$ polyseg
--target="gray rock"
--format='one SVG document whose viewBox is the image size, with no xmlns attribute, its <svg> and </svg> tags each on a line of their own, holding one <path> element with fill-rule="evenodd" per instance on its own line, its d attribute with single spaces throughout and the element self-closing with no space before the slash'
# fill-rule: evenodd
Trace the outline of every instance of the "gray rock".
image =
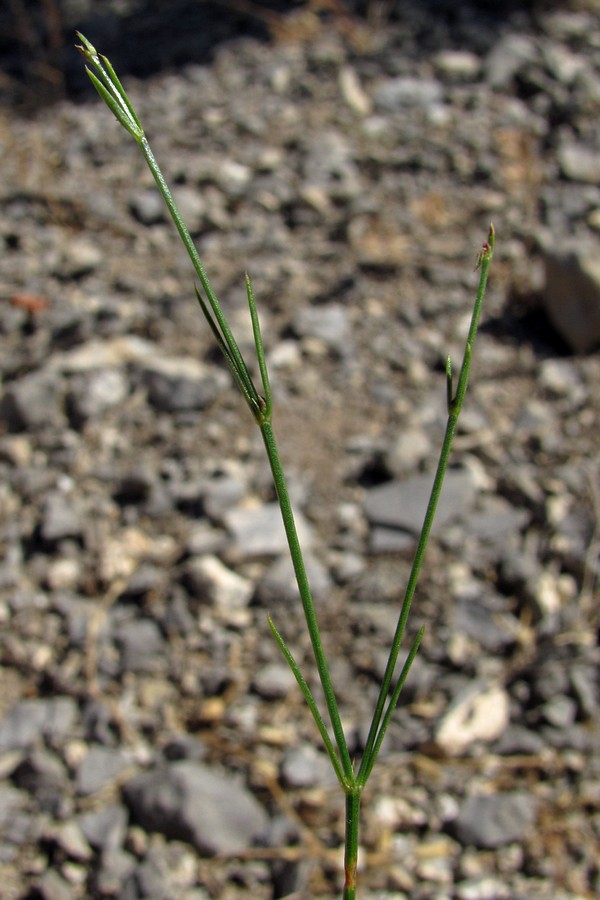
<svg viewBox="0 0 600 900">
<path fill-rule="evenodd" d="M 72 900 L 73 896 L 71 887 L 59 874 L 55 869 L 48 869 L 38 880 L 36 886 L 36 891 L 41 900 Z"/>
<path fill-rule="evenodd" d="M 428 106 L 439 103 L 443 98 L 443 86 L 438 80 L 405 76 L 401 76 L 380 82 L 373 91 L 373 99 L 376 106 L 384 112 L 395 112 L 411 106 Z"/>
<path fill-rule="evenodd" d="M 163 199 L 157 191 L 153 188 L 138 192 L 132 196 L 129 202 L 129 208 L 133 216 L 141 223 L 147 226 L 155 225 L 162 222 L 166 222 L 168 217 L 168 211 Z"/>
<path fill-rule="evenodd" d="M 93 857 L 93 851 L 76 821 L 71 819 L 63 822 L 57 827 L 51 826 L 49 837 L 68 858 L 76 861 L 90 863 Z"/>
<path fill-rule="evenodd" d="M 204 409 L 215 400 L 219 390 L 217 379 L 192 360 L 170 360 L 156 360 L 152 367 L 145 370 L 143 378 L 151 405 L 161 411 L 172 412 L 179 412 Z"/>
<path fill-rule="evenodd" d="M 481 498 L 475 510 L 471 511 L 465 519 L 465 529 L 477 542 L 477 549 L 475 554 L 481 565 L 483 557 L 491 562 L 501 559 L 517 547 L 521 532 L 529 522 L 530 516 L 526 510 L 509 503 L 500 497 L 489 495 Z"/>
<path fill-rule="evenodd" d="M 156 361 L 161 355 L 157 344 L 134 335 L 118 335 L 107 339 L 93 339 L 62 353 L 54 353 L 49 362 L 49 367 L 52 372 L 57 371 L 72 373 L 88 372 L 101 369 L 111 369 L 130 363 L 134 363 L 151 368 Z"/>
<path fill-rule="evenodd" d="M 288 547 L 280 510 L 277 503 L 269 503 L 258 507 L 236 508 L 229 511 L 225 517 L 225 523 L 232 536 L 234 544 L 234 553 L 244 558 L 279 556 L 287 551 Z M 312 543 L 312 533 L 309 525 L 301 513 L 296 512 L 295 517 L 300 542 L 303 548 L 308 548 Z"/>
<path fill-rule="evenodd" d="M 540 216 L 561 244 L 567 234 L 587 253 L 586 235 L 600 240 L 600 184 L 587 149 L 598 145 L 600 87 L 593 2 L 480 4 L 472 16 L 457 3 L 399 3 L 380 22 L 333 14 L 310 40 L 271 40 L 268 51 L 252 37 L 215 43 L 205 64 L 180 65 L 214 31 L 210 4 L 178 4 L 75 0 L 60 4 L 67 21 L 100 5 L 98 47 L 106 50 L 136 9 L 134 40 L 155 76 L 128 85 L 219 295 L 255 373 L 242 270 L 249 265 L 264 322 L 281 450 L 305 489 L 297 506 L 314 520 L 324 589 L 306 557 L 354 754 L 363 745 L 411 555 L 384 559 L 368 549 L 414 546 L 417 527 L 369 524 L 361 508 L 368 486 L 425 472 L 440 436 L 445 352 L 458 364 L 477 275 L 473 270 L 480 226 L 492 217 L 499 243 L 452 465 L 466 455 L 480 491 L 467 519 L 447 525 L 428 553 L 408 632 L 426 620 L 428 634 L 388 731 L 379 788 L 396 755 L 432 746 L 441 703 L 473 682 L 473 671 L 506 686 L 512 722 L 493 743 L 479 734 L 473 753 L 533 754 L 542 769 L 555 755 L 569 770 L 523 787 L 548 808 L 559 808 L 566 783 L 572 795 L 567 825 L 581 840 L 566 842 L 563 886 L 546 849 L 556 824 L 543 815 L 525 851 L 517 844 L 488 851 L 438 839 L 469 790 L 470 766 L 441 764 L 415 766 L 401 792 L 382 797 L 374 811 L 384 832 L 393 831 L 395 864 L 361 872 L 364 895 L 544 898 L 600 894 L 592 830 L 598 802 L 598 665 L 593 590 L 599 573 L 589 464 L 594 462 L 600 357 L 548 356 L 532 304 L 543 292 L 543 264 L 531 231 Z M 74 812 L 102 810 L 144 758 L 205 762 L 223 747 L 241 782 L 264 790 L 263 758 L 284 783 L 318 787 L 320 837 L 340 818 L 339 795 L 312 765 L 315 752 L 287 735 L 313 736 L 293 682 L 283 721 L 272 717 L 267 696 L 283 692 L 278 670 L 259 671 L 280 658 L 261 609 L 201 603 L 179 582 L 188 559 L 210 554 L 257 587 L 257 596 L 302 654 L 306 635 L 285 545 L 260 522 L 263 556 L 244 555 L 224 519 L 274 497 L 259 437 L 218 356 L 192 296 L 193 271 L 134 145 L 98 102 L 73 105 L 67 98 L 59 108 L 3 117 L 0 346 L 3 410 L 0 426 L 0 716 L 23 691 L 67 691 L 76 700 L 71 726 L 63 736 L 36 721 L 30 744 L 0 752 L 0 895 L 39 896 L 35 881 L 50 867 L 64 879 L 71 895 L 130 900 L 309 894 L 311 860 L 257 858 L 250 852 L 204 864 L 193 848 L 129 824 L 124 803 L 91 826 L 93 856 L 69 829 Z M 114 751 L 135 747 L 136 767 L 108 778 L 99 794 L 77 795 L 75 778 L 82 754 L 97 743 Z M 60 487 L 80 512 L 80 533 L 44 546 L 39 531 L 46 496 Z M 178 410 L 172 383 L 147 403 L 150 370 L 169 383 L 184 378 L 193 397 Z M 213 374 L 218 391 L 213 415 L 199 412 L 193 386 Z M 26 7 L 37 30 L 44 24 L 43 4 L 0 4 L 0 22 L 14 31 L 12 8 Z M 523 779 L 508 760 L 501 787 L 478 766 L 481 790 L 513 790 Z M 479 720 L 477 705 L 465 696 L 458 736 Z M 273 849 L 302 843 L 296 829 L 267 838 Z M 253 750 L 264 737 L 257 768 L 236 757 L 236 744 Z M 511 616 L 523 619 L 515 633 L 528 653 L 512 661 Z M 32 762 L 32 746 L 63 765 L 64 791 L 51 762 Z M 335 870 L 327 865 L 317 894 L 335 894 Z M 273 24 L 305 28 L 306 2 L 299 22 L 277 15 Z M 83 236 L 101 252 L 88 254 L 68 242 Z M 242 531 L 244 548 L 255 538 L 251 519 Z M 130 652 L 135 671 L 123 672 L 121 651 Z M 483 693 L 486 720 L 497 711 Z M 153 619 L 149 634 L 131 623 Z M 425 829 L 420 855 L 414 825 Z M 353 356 L 341 356 L 349 332 Z M 192 735 L 210 735 L 205 751 Z"/>
<path fill-rule="evenodd" d="M 66 619 L 68 639 L 73 647 L 85 647 L 90 623 L 95 610 L 88 600 L 73 596 L 65 592 L 58 595 L 55 600 L 54 609 Z M 107 632 L 106 622 L 102 622 L 99 626 L 98 639 L 103 638 Z"/>
<path fill-rule="evenodd" d="M 113 728 L 114 724 L 114 711 L 107 702 L 103 702 L 99 699 L 90 699 L 85 704 L 82 710 L 83 725 L 85 733 L 86 739 L 91 742 L 112 746 L 116 743 L 116 736 Z"/>
<path fill-rule="evenodd" d="M 486 79 L 490 86 L 497 90 L 508 89 L 517 73 L 526 65 L 530 65 L 536 57 L 536 47 L 532 38 L 527 35 L 509 31 L 494 42 L 493 47 L 485 62 L 485 71 Z"/>
<path fill-rule="evenodd" d="M 569 682 L 568 667 L 560 661 L 551 658 L 543 664 L 539 663 L 535 671 L 533 683 L 534 696 L 538 699 L 545 702 L 551 700 L 556 696 L 561 694 L 568 695 L 569 691 Z"/>
<path fill-rule="evenodd" d="M 137 860 L 133 855 L 118 847 L 110 847 L 100 856 L 100 863 L 95 878 L 96 885 L 100 896 L 117 896 L 122 899 L 123 887 L 137 866 Z"/>
<path fill-rule="evenodd" d="M 401 431 L 385 454 L 385 466 L 396 479 L 406 478 L 407 473 L 414 472 L 421 462 L 431 456 L 432 447 L 430 438 L 422 428 L 415 426 L 409 427 Z"/>
<path fill-rule="evenodd" d="M 278 662 L 260 666 L 252 681 L 253 687 L 257 694 L 265 699 L 270 700 L 282 699 L 286 697 L 296 684 L 296 678 L 287 664 Z"/>
<path fill-rule="evenodd" d="M 195 851 L 190 847 L 180 842 L 154 841 L 145 857 L 131 874 L 119 896 L 121 900 L 145 900 L 145 898 L 181 898 L 181 900 L 209 900 L 209 895 L 201 889 L 193 888 L 197 883 L 198 860 Z"/>
<path fill-rule="evenodd" d="M 401 554 L 410 551 L 414 548 L 416 538 L 414 534 L 399 529 L 382 526 L 376 526 L 372 529 L 369 541 L 369 549 L 374 554 Z"/>
<path fill-rule="evenodd" d="M 536 818 L 537 804 L 535 798 L 529 793 L 521 791 L 515 791 L 488 795 L 473 795 L 463 804 L 458 816 L 452 824 L 452 831 L 463 845 L 471 845 L 486 849 L 495 849 L 525 839 Z"/>
<path fill-rule="evenodd" d="M 206 212 L 206 205 L 202 195 L 196 188 L 188 185 L 181 185 L 174 188 L 173 193 L 175 201 L 178 206 L 183 219 L 192 234 L 199 232 L 204 224 Z"/>
<path fill-rule="evenodd" d="M 573 351 L 580 353 L 587 353 L 600 343 L 600 261 L 597 245 L 552 247 L 548 245 L 544 251 L 545 285 L 543 292 L 543 301 L 544 307 L 554 327 Z"/>
<path fill-rule="evenodd" d="M 549 747 L 561 751 L 568 750 L 584 754 L 594 754 L 600 741 L 600 729 L 596 726 L 595 730 L 585 725 L 573 724 L 566 728 L 562 727 L 546 726 L 540 729 L 544 742 L 545 747 Z"/>
<path fill-rule="evenodd" d="M 181 760 L 185 759 L 190 760 L 200 761 L 206 756 L 207 750 L 206 744 L 197 736 L 189 734 L 178 734 L 171 738 L 163 749 L 164 758 L 171 761 Z"/>
<path fill-rule="evenodd" d="M 151 619 L 146 618 L 132 621 L 116 626 L 115 640 L 120 650 L 121 656 L 120 664 L 122 672 L 155 672 L 163 670 L 166 662 L 165 651 L 165 642 L 157 623 Z"/>
<path fill-rule="evenodd" d="M 42 839 L 45 817 L 33 808 L 25 793 L 0 784 L 0 803 L 7 803 L 0 814 L 0 831 L 3 839 L 0 845 L 0 858 L 9 861 L 15 859 L 14 851 L 29 843 L 34 845 Z"/>
<path fill-rule="evenodd" d="M 87 795 L 95 793 L 109 784 L 124 772 L 132 763 L 131 753 L 124 750 L 92 745 L 77 767 L 75 783 L 78 794 Z"/>
<path fill-rule="evenodd" d="M 486 651 L 496 654 L 515 644 L 519 621 L 507 611 L 506 604 L 502 597 L 481 589 L 478 583 L 472 592 L 458 596 L 451 612 L 452 626 L 454 633 L 466 636 L 474 640 Z"/>
<path fill-rule="evenodd" d="M 170 593 L 170 598 L 161 621 L 162 628 L 167 635 L 173 636 L 178 634 L 182 636 L 190 636 L 197 631 L 198 624 L 197 619 L 191 612 L 189 608 L 189 599 L 186 593 L 175 586 Z"/>
<path fill-rule="evenodd" d="M 134 820 L 147 830 L 160 832 L 170 839 L 190 842 L 200 853 L 209 855 L 242 852 L 266 834 L 267 816 L 263 808 L 242 784 L 205 765 L 189 761 L 179 761 L 138 776 L 124 786 L 124 797 Z"/>
<path fill-rule="evenodd" d="M 215 556 L 208 555 L 189 560 L 186 564 L 184 576 L 187 588 L 202 602 L 207 603 L 224 612 L 231 610 L 246 608 L 254 592 L 254 588 L 252 582 L 228 568 Z"/>
<path fill-rule="evenodd" d="M 128 394 L 128 383 L 124 373 L 116 369 L 104 369 L 72 380 L 68 400 L 69 416 L 79 428 L 90 419 L 95 419 L 108 410 L 120 404 Z"/>
<path fill-rule="evenodd" d="M 69 697 L 58 697 L 50 699 L 28 699 L 18 702 L 4 717 L 0 722 L 0 750 L 25 749 L 43 741 L 59 742 L 71 735 L 77 714 L 77 708 L 74 700 Z"/>
<path fill-rule="evenodd" d="M 545 744 L 543 737 L 537 732 L 516 724 L 509 724 L 499 739 L 494 745 L 494 752 L 499 754 L 508 756 L 512 755 L 527 754 L 535 755 L 541 753 L 544 748 Z"/>
<path fill-rule="evenodd" d="M 8 425 L 10 429 L 15 431 L 35 429 L 48 425 L 59 427 L 64 420 L 63 400 L 64 396 L 64 387 L 62 379 L 57 375 L 42 369 L 7 384 L 0 405 L 0 416 Z"/>
<path fill-rule="evenodd" d="M 98 809 L 93 809 L 80 815 L 77 820 L 80 830 L 92 847 L 103 852 L 115 850 L 121 846 L 125 837 L 128 817 L 126 808 L 118 803 Z"/>
<path fill-rule="evenodd" d="M 83 523 L 74 492 L 70 494 L 58 491 L 47 494 L 44 503 L 40 531 L 43 540 L 49 542 L 56 542 L 66 538 L 78 537 L 82 534 Z"/>
<path fill-rule="evenodd" d="M 433 481 L 433 474 L 415 476 L 402 481 L 387 482 L 370 489 L 364 503 L 364 512 L 371 525 L 381 526 L 401 530 L 417 536 L 421 528 Z M 437 511 L 434 526 L 434 532 L 439 532 L 443 526 L 466 517 L 475 498 L 476 488 L 472 474 L 467 470 L 450 470 L 446 476 Z"/>
<path fill-rule="evenodd" d="M 0 827 L 5 834 L 10 821 L 16 817 L 20 811 L 26 808 L 28 804 L 27 794 L 2 781 L 0 784 Z"/>
<path fill-rule="evenodd" d="M 202 486 L 203 504 L 207 514 L 213 521 L 221 522 L 226 511 L 239 503 L 246 494 L 246 486 L 242 478 L 231 474 L 227 474 L 211 478 Z"/>
<path fill-rule="evenodd" d="M 339 304 L 332 303 L 327 305 L 315 307 L 307 306 L 300 309 L 294 317 L 293 326 L 296 333 L 302 337 L 310 337 L 319 339 L 334 353 L 341 358 L 346 358 L 353 353 L 353 344 L 350 321 L 347 310 Z"/>
<path fill-rule="evenodd" d="M 65 242 L 60 258 L 54 270 L 56 275 L 65 280 L 80 278 L 93 272 L 103 262 L 103 253 L 99 246 L 86 237 L 76 237 Z"/>
<path fill-rule="evenodd" d="M 585 403 L 587 396 L 587 391 L 571 359 L 548 359 L 541 362 L 539 374 L 539 383 L 557 397 L 566 398 L 574 405 L 579 405 Z"/>
<path fill-rule="evenodd" d="M 128 583 L 125 591 L 127 598 L 142 598 L 159 593 L 165 593 L 168 589 L 169 576 L 162 567 L 148 563 L 142 563 L 132 576 Z"/>
<path fill-rule="evenodd" d="M 600 703 L 600 693 L 598 681 L 598 668 L 592 665 L 576 665 L 570 667 L 569 674 L 573 691 L 577 699 L 581 711 L 584 717 L 593 719 L 597 716 Z"/>
<path fill-rule="evenodd" d="M 306 788 L 321 784 L 326 780 L 330 770 L 329 760 L 311 744 L 302 744 L 287 750 L 281 768 L 283 778 L 286 784 L 294 788 Z"/>
<path fill-rule="evenodd" d="M 552 523 L 555 534 L 559 536 L 562 556 L 569 560 L 569 564 L 586 569 L 597 578 L 600 573 L 600 559 L 594 554 L 589 554 L 589 547 L 593 537 L 595 526 L 595 517 L 591 506 L 583 502 L 571 502 L 559 504 L 551 514 Z M 569 466 L 561 475 L 563 479 L 568 476 Z M 545 604 L 540 598 L 540 606 Z"/>
<path fill-rule="evenodd" d="M 69 782 L 67 772 L 61 760 L 52 754 L 39 748 L 33 750 L 16 769 L 13 774 L 13 781 L 16 786 L 31 793 L 34 797 L 39 808 L 57 818 L 62 818 L 69 813 Z"/>
<path fill-rule="evenodd" d="M 546 701 L 541 708 L 541 712 L 546 722 L 555 727 L 560 728 L 568 728 L 575 722 L 577 711 L 577 705 L 575 700 L 565 695 L 559 694 Z"/>
<path fill-rule="evenodd" d="M 558 158 L 561 170 L 564 176 L 573 181 L 583 182 L 596 185 L 600 184 L 600 162 L 596 149 L 574 142 L 565 144 L 558 150 Z"/>
<path fill-rule="evenodd" d="M 265 573 L 258 586 L 258 596 L 261 603 L 274 611 L 284 606 L 291 606 L 299 601 L 298 587 L 291 558 L 288 554 L 279 557 L 266 569 Z M 332 580 L 326 567 L 311 553 L 306 553 L 304 557 L 305 566 L 312 594 L 314 600 L 320 602 L 324 601 L 332 589 Z"/>
<path fill-rule="evenodd" d="M 543 568 L 536 557 L 510 553 L 503 556 L 499 569 L 499 573 L 501 577 L 500 586 L 504 593 L 510 592 L 524 600 L 538 612 L 538 617 L 543 613 L 536 601 L 540 579 L 543 573 Z"/>
<path fill-rule="evenodd" d="M 307 155 L 304 161 L 305 196 L 316 198 L 316 205 L 327 205 L 329 199 L 346 200 L 356 195 L 360 190 L 359 170 L 353 160 L 351 147 L 345 136 L 332 129 L 309 139 Z"/>
<path fill-rule="evenodd" d="M 188 536 L 185 548 L 186 555 L 193 556 L 202 556 L 208 554 L 217 554 L 223 550 L 226 541 L 224 532 L 219 529 L 213 527 L 206 521 L 194 522 L 193 528 Z M 220 511 L 220 516 L 225 510 Z"/>
<path fill-rule="evenodd" d="M 252 178 L 252 169 L 249 167 L 233 159 L 225 158 L 220 158 L 216 161 L 215 178 L 221 189 L 228 197 L 238 198 L 244 195 L 249 184 Z"/>
<path fill-rule="evenodd" d="M 121 900 L 142 900 L 142 898 L 171 896 L 173 886 L 169 884 L 168 876 L 156 858 L 157 853 L 153 853 L 151 857 L 140 863 L 130 875 L 125 884 L 121 896 Z"/>
</svg>

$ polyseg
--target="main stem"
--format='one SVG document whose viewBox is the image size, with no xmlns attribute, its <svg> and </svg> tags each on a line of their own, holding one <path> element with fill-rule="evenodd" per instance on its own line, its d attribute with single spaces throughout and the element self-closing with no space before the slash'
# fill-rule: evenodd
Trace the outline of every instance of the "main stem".
<svg viewBox="0 0 600 900">
<path fill-rule="evenodd" d="M 274 433 L 270 422 L 264 421 L 260 426 L 276 489 L 285 531 L 314 655 L 342 766 L 348 787 L 355 782 L 354 772 L 344 733 L 337 702 L 322 643 L 313 600 L 310 589 L 285 478 Z"/>
<path fill-rule="evenodd" d="M 355 900 L 356 896 L 358 853 L 358 835 L 361 795 L 361 790 L 358 788 L 346 794 L 345 808 L 346 812 L 345 827 L 345 850 L 344 865 L 345 879 L 343 893 L 343 900 Z"/>
<path fill-rule="evenodd" d="M 167 206 L 180 237 L 185 247 L 207 297 L 214 298 L 214 293 L 198 252 L 164 177 L 145 136 L 139 142 L 142 153 Z"/>
</svg>

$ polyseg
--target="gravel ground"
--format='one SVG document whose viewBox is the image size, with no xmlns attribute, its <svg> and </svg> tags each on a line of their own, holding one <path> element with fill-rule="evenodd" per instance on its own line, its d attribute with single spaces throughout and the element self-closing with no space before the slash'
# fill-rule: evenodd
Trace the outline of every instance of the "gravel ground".
<svg viewBox="0 0 600 900">
<path fill-rule="evenodd" d="M 258 299 L 275 397 L 275 424 L 305 545 L 318 613 L 352 753 L 360 756 L 445 425 L 445 354 L 459 363 L 478 275 L 472 269 L 492 219 L 498 242 L 471 382 L 442 505 L 412 613 L 411 635 L 424 623 L 427 632 L 364 799 L 361 862 L 362 897 L 451 900 L 592 898 L 600 894 L 599 460 L 600 302 L 600 3 L 585 0 L 545 5 L 452 4 L 439 2 L 368 7 L 375 18 L 345 11 L 318 17 L 318 3 L 241 28 L 241 13 L 212 41 L 209 64 L 193 64 L 192 28 L 161 34 L 155 5 L 107 3 L 113 18 L 92 20 L 87 35 L 103 52 L 123 54 L 129 27 L 147 38 L 147 72 L 126 63 L 128 90 L 244 350 L 252 351 L 243 280 L 248 269 Z M 96 98 L 66 78 L 70 97 L 28 112 L 1 107 L 0 430 L 0 877 L 5 898 L 310 898 L 339 894 L 343 804 L 308 713 L 266 625 L 269 611 L 314 683 L 313 665 L 259 436 L 216 351 L 194 300 L 192 271 L 135 145 Z M 68 25 L 77 24 L 78 4 L 66 4 Z M 184 4 L 174 3 L 170 23 L 183 21 Z"/>
</svg>

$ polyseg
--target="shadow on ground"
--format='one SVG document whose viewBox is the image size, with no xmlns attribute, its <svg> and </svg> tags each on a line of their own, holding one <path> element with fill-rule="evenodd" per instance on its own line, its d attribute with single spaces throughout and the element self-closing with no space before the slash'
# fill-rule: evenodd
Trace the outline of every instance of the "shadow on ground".
<svg viewBox="0 0 600 900">
<path fill-rule="evenodd" d="M 524 25 L 550 5 L 532 0 L 507 0 L 502 5 L 488 0 L 457 2 L 453 0 L 425 0 L 417 6 L 410 0 L 297 0 L 293 2 L 258 0 L 131 0 L 106 0 L 101 4 L 88 0 L 75 4 L 62 0 L 8 0 L 0 10 L 0 106 L 30 111 L 66 97 L 77 98 L 89 87 L 78 57 L 73 51 L 76 30 L 80 30 L 108 55 L 119 72 L 144 77 L 166 69 L 176 69 L 189 63 L 210 62 L 219 44 L 245 35 L 266 41 L 306 34 L 306 25 L 329 21 L 349 27 L 355 22 L 357 28 L 384 28 L 388 21 L 408 21 L 415 39 L 425 55 L 445 47 L 479 50 L 486 49 L 472 44 L 497 40 L 499 32 L 514 25 L 514 16 L 521 16 Z"/>
</svg>

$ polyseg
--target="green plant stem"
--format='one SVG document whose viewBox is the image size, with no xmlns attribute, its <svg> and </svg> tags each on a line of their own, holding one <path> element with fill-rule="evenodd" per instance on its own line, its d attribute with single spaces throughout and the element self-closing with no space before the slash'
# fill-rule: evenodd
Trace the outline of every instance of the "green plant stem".
<svg viewBox="0 0 600 900">
<path fill-rule="evenodd" d="M 477 267 L 482 269 L 472 315 L 456 392 L 453 396 L 451 361 L 447 360 L 446 368 L 448 417 L 444 437 L 433 484 L 408 581 L 386 668 L 357 778 L 358 784 L 364 786 L 372 770 L 386 730 L 399 695 L 399 690 L 394 691 L 384 718 L 384 711 L 412 603 L 445 477 L 457 424 L 468 383 L 472 357 L 472 351 L 480 317 L 495 240 L 493 224 L 489 232 L 488 239 L 479 255 Z M 409 666 L 416 652 L 417 644 L 413 646 L 407 662 Z M 402 682 L 407 675 L 406 665 L 400 677 Z M 418 643 L 423 636 L 417 637 Z"/>
<path fill-rule="evenodd" d="M 284 527 L 315 659 L 340 758 L 343 771 L 349 788 L 354 782 L 354 772 L 344 733 L 337 702 L 323 647 L 313 600 L 309 585 L 286 482 L 274 433 L 270 422 L 263 422 L 260 427 L 276 489 Z"/>
<path fill-rule="evenodd" d="M 212 309 L 219 308 L 217 299 L 203 264 L 187 227 L 176 205 L 170 190 L 145 136 L 139 142 L 142 152 L 159 190 L 163 197 L 177 230 L 190 258 L 205 294 L 210 303 Z M 219 325 L 225 334 L 226 338 L 233 338 L 224 316 L 219 319 Z"/>
<path fill-rule="evenodd" d="M 100 55 L 86 38 L 78 33 L 82 43 L 78 48 L 94 70 L 86 67 L 89 76 L 100 96 L 121 124 L 138 143 L 194 267 L 204 295 L 195 287 L 198 301 L 236 382 L 260 428 L 271 469 L 303 609 L 336 745 L 332 741 L 315 699 L 291 652 L 269 616 L 269 626 L 301 689 L 318 728 L 345 796 L 345 843 L 343 900 L 356 900 L 359 820 L 362 791 L 372 771 L 403 686 L 423 636 L 424 628 L 419 630 L 390 695 L 397 660 L 447 468 L 459 416 L 467 389 L 473 350 L 495 239 L 493 226 L 478 256 L 476 268 L 481 268 L 480 279 L 456 390 L 454 394 L 451 359 L 446 361 L 446 385 L 448 416 L 443 442 L 424 520 L 361 763 L 357 775 L 350 756 L 325 655 L 290 500 L 272 425 L 272 400 L 258 316 L 251 283 L 246 274 L 246 287 L 259 368 L 264 394 L 259 393 L 212 287 L 196 248 L 153 154 L 135 110 L 108 59 Z"/>
<path fill-rule="evenodd" d="M 441 452 L 421 532 L 410 573 L 400 614 L 392 643 L 392 647 L 384 675 L 358 775 L 359 782 L 365 784 L 371 772 L 376 758 L 374 748 L 382 743 L 378 739 L 378 734 L 384 709 L 395 669 L 400 648 L 428 542 L 446 471 L 457 421 L 457 414 L 448 418 Z"/>
<path fill-rule="evenodd" d="M 358 853 L 358 836 L 361 796 L 361 789 L 357 787 L 346 794 L 345 803 L 345 842 L 344 873 L 345 877 L 343 893 L 343 900 L 356 900 Z"/>
</svg>

